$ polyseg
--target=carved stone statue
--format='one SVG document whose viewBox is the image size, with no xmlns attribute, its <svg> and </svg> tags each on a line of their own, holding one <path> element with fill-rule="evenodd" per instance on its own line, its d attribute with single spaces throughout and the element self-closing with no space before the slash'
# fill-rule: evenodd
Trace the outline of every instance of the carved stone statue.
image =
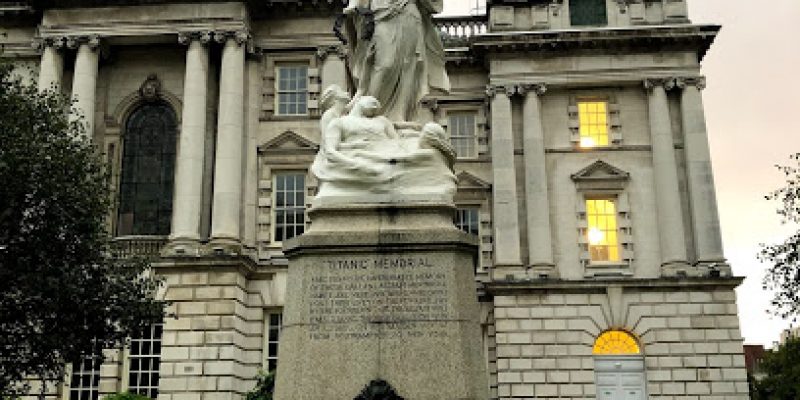
<svg viewBox="0 0 800 400">
<path fill-rule="evenodd" d="M 449 91 L 449 81 L 444 68 L 444 51 L 438 32 L 432 23 L 431 14 L 442 10 L 441 0 L 351 0 L 345 9 L 347 41 L 351 47 L 350 68 L 357 91 L 352 98 L 341 88 L 334 85 L 325 89 L 319 101 L 324 112 L 320 120 L 321 136 L 320 150 L 311 168 L 319 183 L 315 204 L 342 205 L 359 203 L 435 202 L 452 203 L 456 179 L 452 171 L 455 155 L 444 128 L 434 123 L 423 126 L 414 120 L 420 99 L 433 89 Z"/>
<path fill-rule="evenodd" d="M 449 91 L 450 85 L 445 69 L 445 53 L 439 33 L 433 23 L 432 14 L 442 12 L 442 0 L 351 0 L 344 12 L 349 16 L 345 24 L 346 40 L 350 46 L 352 79 L 357 90 L 353 102 L 363 95 L 374 96 L 383 106 L 383 114 L 395 122 L 414 121 L 420 100 L 432 90 Z"/>
<path fill-rule="evenodd" d="M 330 204 L 343 204 L 366 201 L 379 202 L 414 201 L 439 201 L 450 202 L 455 191 L 456 178 L 452 171 L 454 153 L 441 126 L 432 123 L 425 125 L 419 134 L 400 137 L 389 119 L 379 114 L 380 102 L 372 96 L 360 96 L 348 114 L 335 117 L 324 125 L 320 150 L 311 168 L 312 172 L 319 181 L 318 202 Z M 326 111 L 322 118 L 335 116 L 343 107 L 344 98 L 340 97 L 332 108 Z"/>
</svg>

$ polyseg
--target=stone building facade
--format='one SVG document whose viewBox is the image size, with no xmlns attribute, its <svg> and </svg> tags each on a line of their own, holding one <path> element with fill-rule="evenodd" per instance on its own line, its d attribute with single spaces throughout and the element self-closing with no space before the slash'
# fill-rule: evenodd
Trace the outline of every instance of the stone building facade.
<svg viewBox="0 0 800 400">
<path fill-rule="evenodd" d="M 491 397 L 499 399 L 749 399 L 734 288 L 742 281 L 732 275 L 723 255 L 701 94 L 705 81 L 699 67 L 720 26 L 691 24 L 685 0 L 489 0 L 486 15 L 435 19 L 445 40 L 451 93 L 434 93 L 424 100 L 422 118 L 445 126 L 458 153 L 457 227 L 478 235 L 481 243 L 476 274 Z M 70 0 L 0 3 L 3 59 L 16 63 L 26 79 L 73 96 L 84 115 L 89 135 L 106 157 L 119 201 L 109 221 L 120 252 L 155 256 L 155 271 L 167 281 L 162 293 L 176 315 L 118 349 L 107 350 L 103 365 L 91 358 L 71 366 L 66 383 L 50 388 L 51 398 L 84 399 L 130 390 L 166 400 L 239 399 L 254 385 L 257 370 L 275 367 L 287 268 L 281 242 L 302 233 L 311 221 L 305 216 L 317 186 L 308 170 L 319 144 L 320 91 L 332 83 L 349 88 L 345 49 L 331 29 L 343 5 L 337 0 L 280 0 L 225 2 Z"/>
</svg>

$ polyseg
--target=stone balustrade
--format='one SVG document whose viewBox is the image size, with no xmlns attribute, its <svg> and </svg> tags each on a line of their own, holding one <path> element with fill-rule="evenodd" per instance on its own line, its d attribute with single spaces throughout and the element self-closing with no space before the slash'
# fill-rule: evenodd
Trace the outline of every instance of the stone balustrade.
<svg viewBox="0 0 800 400">
<path fill-rule="evenodd" d="M 122 236 L 113 239 L 112 246 L 112 250 L 117 257 L 125 258 L 134 257 L 143 257 L 147 258 L 160 256 L 159 255 L 169 239 L 165 236 Z"/>
<path fill-rule="evenodd" d="M 446 47 L 462 46 L 469 44 L 471 40 L 474 36 L 486 33 L 488 30 L 488 20 L 486 15 L 477 15 L 473 16 L 460 16 L 434 17 L 434 24 L 440 30 L 442 38 Z"/>
</svg>

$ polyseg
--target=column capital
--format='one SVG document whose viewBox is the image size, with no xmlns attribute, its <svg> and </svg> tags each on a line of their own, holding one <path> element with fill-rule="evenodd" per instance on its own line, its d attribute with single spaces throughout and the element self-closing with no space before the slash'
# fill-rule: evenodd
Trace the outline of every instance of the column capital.
<svg viewBox="0 0 800 400">
<path fill-rule="evenodd" d="M 233 40 L 237 45 L 241 46 L 247 43 L 251 40 L 251 35 L 247 30 L 243 29 L 235 30 L 214 31 L 213 34 L 214 40 L 219 43 L 224 43 L 229 40 Z"/>
<path fill-rule="evenodd" d="M 346 53 L 344 49 L 341 45 L 328 45 L 324 46 L 321 46 L 317 48 L 316 56 L 320 61 L 324 61 L 327 57 L 332 56 L 336 56 L 343 60 L 346 58 Z"/>
<path fill-rule="evenodd" d="M 643 81 L 644 88 L 649 91 L 651 91 L 657 87 L 661 87 L 665 89 L 665 90 L 669 90 L 675 87 L 675 78 L 645 78 Z"/>
<path fill-rule="evenodd" d="M 516 85 L 493 85 L 491 84 L 486 86 L 486 96 L 492 100 L 497 94 L 504 94 L 509 97 L 512 96 L 518 92 Z"/>
<path fill-rule="evenodd" d="M 59 50 L 66 48 L 66 37 L 60 36 L 53 36 L 51 37 L 40 37 L 34 38 L 31 42 L 31 47 L 38 52 L 43 51 L 46 47 L 50 47 Z"/>
<path fill-rule="evenodd" d="M 529 94 L 534 94 L 538 96 L 544 95 L 547 91 L 547 85 L 543 83 L 525 83 L 517 86 L 517 91 L 520 95 L 525 96 Z"/>
<path fill-rule="evenodd" d="M 704 90 L 706 87 L 706 76 L 695 76 L 693 77 L 679 77 L 675 79 L 676 87 L 680 89 L 684 89 L 689 86 L 695 86 L 699 90 Z"/>
<path fill-rule="evenodd" d="M 206 45 L 212 40 L 213 33 L 210 31 L 185 31 L 178 33 L 178 42 L 183 45 L 187 45 L 196 40 L 200 42 L 201 44 Z"/>
<path fill-rule="evenodd" d="M 420 103 L 421 107 L 426 108 L 432 111 L 432 112 L 436 112 L 437 111 L 439 107 L 438 100 L 435 98 L 425 98 L 420 101 Z"/>
<path fill-rule="evenodd" d="M 102 38 L 97 35 L 84 35 L 80 36 L 65 36 L 63 39 L 66 47 L 70 49 L 76 49 L 82 45 L 87 45 L 90 50 L 95 51 L 99 49 L 102 43 Z"/>
</svg>

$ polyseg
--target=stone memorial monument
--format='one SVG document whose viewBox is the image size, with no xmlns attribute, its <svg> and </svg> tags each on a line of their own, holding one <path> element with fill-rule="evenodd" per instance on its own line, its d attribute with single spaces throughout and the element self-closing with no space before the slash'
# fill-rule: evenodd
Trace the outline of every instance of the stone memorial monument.
<svg viewBox="0 0 800 400">
<path fill-rule="evenodd" d="M 433 123 L 422 125 L 414 120 L 420 99 L 431 90 L 449 90 L 442 44 L 431 22 L 431 14 L 441 10 L 441 0 L 352 0 L 345 10 L 344 31 L 340 33 L 350 46 L 350 59 L 356 93 L 352 96 L 335 86 L 326 89 L 320 102 L 327 109 L 320 120 L 322 143 L 311 170 L 319 182 L 319 189 L 309 213 L 312 223 L 306 234 L 286 242 L 283 249 L 290 262 L 276 389 L 276 400 L 405 399 L 410 400 L 487 399 L 488 393 L 474 277 L 478 240 L 453 227 L 455 179 L 452 169 L 455 154 L 442 127 Z"/>
</svg>

